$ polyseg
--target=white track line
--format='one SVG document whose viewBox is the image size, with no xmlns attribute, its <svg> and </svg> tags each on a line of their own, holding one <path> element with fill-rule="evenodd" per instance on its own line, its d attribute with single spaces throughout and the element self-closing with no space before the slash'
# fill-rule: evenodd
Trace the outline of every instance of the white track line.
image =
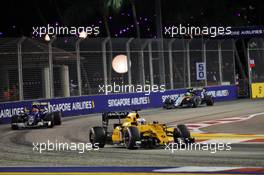
<svg viewBox="0 0 264 175">
<path fill-rule="evenodd" d="M 185 167 L 174 168 L 162 169 L 152 170 L 155 172 L 164 172 L 169 173 L 186 172 L 216 172 L 223 171 L 234 170 L 243 168 L 245 167 L 207 167 L 191 166 L 183 166 Z"/>
<path fill-rule="evenodd" d="M 216 125 L 222 124 L 226 124 L 238 122 L 245 121 L 260 115 L 264 115 L 264 112 L 260 112 L 262 113 L 258 113 L 252 114 L 246 117 L 245 116 L 237 117 L 226 118 L 213 120 L 205 121 L 203 121 L 199 123 L 189 123 L 185 125 L 189 126 L 191 127 L 187 127 L 193 132 L 202 133 L 204 132 L 199 129 L 203 128 Z M 191 126 L 193 125 L 197 125 L 197 127 L 195 126 Z"/>
</svg>

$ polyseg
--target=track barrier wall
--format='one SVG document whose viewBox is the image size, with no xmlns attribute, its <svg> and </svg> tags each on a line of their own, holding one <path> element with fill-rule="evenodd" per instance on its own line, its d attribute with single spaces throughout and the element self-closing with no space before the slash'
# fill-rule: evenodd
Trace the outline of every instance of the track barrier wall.
<svg viewBox="0 0 264 175">
<path fill-rule="evenodd" d="M 149 95 L 142 93 L 115 94 L 107 95 L 82 96 L 74 97 L 59 98 L 38 100 L 25 101 L 2 103 L 0 103 L 0 124 L 10 123 L 11 116 L 16 114 L 20 114 L 23 109 L 26 108 L 30 109 L 33 102 L 48 102 L 48 111 L 61 111 L 63 117 L 73 116 L 84 115 L 95 113 L 99 113 L 111 111 L 116 111 L 135 110 L 151 108 L 157 108 L 161 107 L 165 99 L 169 96 L 173 98 L 177 98 L 181 94 L 185 93 L 188 89 L 178 89 L 176 90 L 170 90 L 163 92 L 150 93 Z M 234 85 L 229 85 L 227 86 L 217 86 L 207 87 L 207 91 L 215 97 L 215 101 L 219 101 L 234 100 L 237 98 L 237 87 Z"/>
</svg>

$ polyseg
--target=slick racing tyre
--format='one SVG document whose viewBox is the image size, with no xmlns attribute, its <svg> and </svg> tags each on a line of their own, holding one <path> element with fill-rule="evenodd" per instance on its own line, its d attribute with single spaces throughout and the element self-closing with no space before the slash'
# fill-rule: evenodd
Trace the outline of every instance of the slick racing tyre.
<svg viewBox="0 0 264 175">
<path fill-rule="evenodd" d="M 175 143 L 178 143 L 180 138 L 182 137 L 181 130 L 180 132 L 179 128 L 174 128 L 173 133 L 173 138 Z"/>
<path fill-rule="evenodd" d="M 46 121 L 50 121 L 50 125 L 48 125 L 48 128 L 53 128 L 54 126 L 54 114 L 52 113 L 47 113 L 44 119 Z"/>
<path fill-rule="evenodd" d="M 178 126 L 177 124 L 177 127 L 180 131 L 182 138 L 183 139 L 185 143 L 194 143 L 194 138 L 191 138 L 190 132 L 187 127 L 187 126 L 183 124 L 179 124 Z"/>
<path fill-rule="evenodd" d="M 11 118 L 11 129 L 15 130 L 19 129 L 17 125 L 17 124 L 19 121 L 19 116 L 17 115 L 13 115 Z M 16 125 L 13 125 L 14 124 Z"/>
<path fill-rule="evenodd" d="M 136 142 L 139 141 L 140 141 L 140 134 L 138 128 L 134 126 L 130 126 L 125 130 L 124 137 L 124 142 L 127 149 L 134 149 L 136 145 Z"/>
<path fill-rule="evenodd" d="M 190 133 L 187 127 L 185 127 L 187 126 L 183 124 L 179 124 L 178 126 L 177 124 L 177 128 L 178 128 L 180 132 L 182 137 L 185 138 L 189 138 L 190 137 Z"/>
<path fill-rule="evenodd" d="M 171 99 L 170 98 L 166 98 L 164 103 L 163 106 L 164 109 L 172 109 L 174 104 L 174 101 Z"/>
<path fill-rule="evenodd" d="M 61 125 L 62 121 L 61 120 L 61 116 L 62 116 L 61 112 L 55 112 L 53 113 L 54 117 L 54 125 Z"/>
<path fill-rule="evenodd" d="M 102 127 L 94 127 L 90 129 L 89 135 L 89 139 L 93 146 L 94 147 L 95 147 L 95 143 L 96 145 L 97 143 L 99 148 L 103 148 L 105 145 L 106 138 L 106 134 L 104 128 Z"/>
<path fill-rule="evenodd" d="M 214 104 L 214 99 L 210 96 L 205 97 L 206 99 L 205 98 L 206 102 L 206 105 L 209 106 L 213 106 Z"/>
</svg>

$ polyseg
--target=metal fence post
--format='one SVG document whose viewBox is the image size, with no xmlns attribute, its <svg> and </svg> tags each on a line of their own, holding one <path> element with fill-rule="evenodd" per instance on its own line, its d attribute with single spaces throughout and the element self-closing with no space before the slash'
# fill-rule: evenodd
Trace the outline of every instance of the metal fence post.
<svg viewBox="0 0 264 175">
<path fill-rule="evenodd" d="M 232 40 L 232 53 L 233 63 L 233 67 L 234 81 L 235 85 L 236 83 L 236 68 L 235 55 L 235 50 L 234 52 L 235 46 L 235 42 L 233 38 Z"/>
<path fill-rule="evenodd" d="M 174 89 L 174 86 L 173 77 L 174 79 L 173 74 L 173 65 L 172 56 L 173 58 L 172 53 L 172 45 L 175 40 L 176 39 L 171 39 L 173 40 L 170 40 L 168 44 L 169 56 L 169 65 L 170 79 L 170 83 L 171 89 Z"/>
<path fill-rule="evenodd" d="M 18 42 L 17 46 L 18 62 L 18 75 L 19 91 L 19 98 L 20 102 L 22 100 L 24 100 L 23 87 L 23 72 L 22 68 L 23 70 L 22 63 L 22 49 L 21 47 L 22 43 L 26 38 L 27 37 L 22 37 Z"/>
<path fill-rule="evenodd" d="M 250 54 L 249 43 L 247 43 L 247 62 L 248 66 L 247 64 L 248 68 L 248 73 L 249 87 L 249 97 L 252 98 L 252 88 L 251 90 L 252 82 L 252 77 L 250 65 Z"/>
<path fill-rule="evenodd" d="M 76 61 L 77 69 L 77 75 L 78 87 L 78 91 L 80 97 L 82 94 L 82 82 L 81 75 L 81 71 L 80 64 L 81 66 L 80 61 L 80 43 L 83 39 L 81 38 L 77 40 L 76 45 L 77 63 Z"/>
<path fill-rule="evenodd" d="M 149 58 L 149 64 L 150 78 L 150 84 L 152 87 L 154 83 L 154 79 L 153 75 L 154 77 L 153 72 L 153 64 L 152 49 L 152 42 L 150 42 L 152 41 L 148 42 L 148 46 Z"/>
<path fill-rule="evenodd" d="M 222 73 L 222 45 L 221 47 L 222 41 L 220 41 L 222 40 L 218 41 L 218 55 L 219 69 L 219 77 L 220 85 L 222 85 L 223 78 Z"/>
<path fill-rule="evenodd" d="M 128 75 L 128 84 L 131 85 L 132 84 L 131 69 L 131 57 L 130 48 L 130 44 L 134 39 L 135 38 L 130 38 L 126 43 L 126 47 L 127 57 L 127 61 Z"/>
<path fill-rule="evenodd" d="M 181 42 L 183 50 L 180 51 L 183 52 L 183 75 L 184 79 L 183 77 L 184 88 L 186 88 L 186 56 L 187 58 L 186 54 L 186 50 L 183 49 L 186 49 L 185 41 L 187 40 L 181 39 L 182 42 Z"/>
<path fill-rule="evenodd" d="M 188 39 L 186 45 L 186 49 L 187 55 L 186 53 L 187 61 L 187 73 L 188 87 L 191 87 L 191 77 L 190 62 L 190 49 L 189 48 L 190 42 Z"/>
<path fill-rule="evenodd" d="M 50 98 L 53 98 L 54 96 L 54 86 L 53 82 L 54 84 L 53 79 L 53 60 L 52 45 L 53 43 L 56 39 L 56 37 L 55 37 L 51 39 L 48 44 L 49 59 L 48 64 L 49 62 L 49 72 L 50 88 Z"/>
<path fill-rule="evenodd" d="M 203 54 L 202 52 L 203 56 L 203 61 L 205 64 L 205 68 L 208 68 L 207 67 L 207 63 L 206 52 L 206 42 L 209 40 L 204 40 L 203 38 L 202 43 Z M 207 69 L 206 70 L 205 79 L 205 85 L 206 87 L 208 83 L 207 82 Z"/>
<path fill-rule="evenodd" d="M 159 48 L 159 66 L 160 72 L 159 70 L 160 74 L 160 84 L 166 84 L 165 71 L 165 67 L 164 52 L 164 44 L 162 36 L 161 38 L 159 38 L 158 46 Z"/>
<path fill-rule="evenodd" d="M 106 44 L 110 39 L 110 37 L 108 37 L 104 39 L 101 46 L 102 46 L 103 59 L 103 63 L 104 79 L 104 87 L 107 88 L 107 84 L 108 80 L 107 75 L 107 62 L 106 58 L 107 60 L 106 51 Z M 106 96 L 107 95 L 107 91 L 105 91 Z"/>
<path fill-rule="evenodd" d="M 144 87 L 145 83 L 145 75 L 144 60 L 144 49 L 148 43 L 150 41 L 149 40 L 145 41 L 145 42 L 141 47 L 140 53 L 141 51 L 140 57 L 141 61 L 140 59 L 140 71 L 143 71 L 141 72 L 142 74 L 142 84 Z"/>
</svg>

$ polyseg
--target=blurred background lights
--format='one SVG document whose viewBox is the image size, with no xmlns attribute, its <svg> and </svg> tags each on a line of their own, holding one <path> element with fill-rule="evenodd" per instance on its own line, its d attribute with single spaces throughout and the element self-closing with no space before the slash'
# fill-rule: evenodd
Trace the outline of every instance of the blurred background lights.
<svg viewBox="0 0 264 175">
<path fill-rule="evenodd" d="M 47 33 L 45 36 L 45 41 L 50 41 L 50 37 Z"/>
<path fill-rule="evenodd" d="M 83 31 L 79 33 L 79 38 L 81 38 L 85 39 L 87 36 L 88 35 L 87 32 Z"/>
<path fill-rule="evenodd" d="M 113 68 L 115 72 L 120 73 L 125 73 L 128 71 L 127 60 L 127 56 L 125 55 L 120 54 L 122 55 L 118 55 L 115 57 L 114 58 L 112 62 L 112 68 Z"/>
</svg>

